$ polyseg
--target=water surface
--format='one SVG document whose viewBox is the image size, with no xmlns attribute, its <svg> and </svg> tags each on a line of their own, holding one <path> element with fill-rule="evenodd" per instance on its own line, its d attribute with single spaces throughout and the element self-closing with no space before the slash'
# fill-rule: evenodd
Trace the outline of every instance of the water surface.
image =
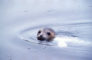
<svg viewBox="0 0 92 60">
<path fill-rule="evenodd" d="M 91 18 L 92 10 L 92 1 L 90 0 L 76 0 L 78 1 L 72 0 L 63 0 L 65 1 L 59 0 L 25 0 L 27 1 L 19 0 L 8 0 L 10 1 L 3 0 L 1 5 L 3 6 L 1 7 L 0 7 L 2 11 L 0 12 L 4 13 L 1 15 L 2 24 L 1 22 L 2 27 L 1 32 L 2 33 L 0 41 L 0 60 L 92 60 L 92 52 L 91 54 L 92 48 L 92 32 L 91 34 L 92 28 L 92 16 Z M 79 40 L 77 42 L 83 41 L 83 43 L 68 43 L 70 44 L 66 47 L 60 48 L 62 47 L 52 46 L 45 46 L 37 44 L 31 43 L 29 43 L 21 39 L 20 36 L 21 36 L 20 33 L 23 33 L 24 35 L 24 37 L 31 37 L 35 39 L 36 39 L 36 34 L 39 29 L 43 27 L 50 27 L 54 29 L 58 35 L 61 35 L 69 37 L 76 38 L 76 36 Z M 73 39 L 72 40 L 73 42 Z"/>
</svg>

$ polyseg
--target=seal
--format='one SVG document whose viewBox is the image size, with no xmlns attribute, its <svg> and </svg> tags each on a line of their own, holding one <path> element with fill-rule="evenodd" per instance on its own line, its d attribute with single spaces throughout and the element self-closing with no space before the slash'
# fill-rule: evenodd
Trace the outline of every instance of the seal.
<svg viewBox="0 0 92 60">
<path fill-rule="evenodd" d="M 48 42 L 53 41 L 53 40 L 55 37 L 55 33 L 53 29 L 49 28 L 43 28 L 39 30 L 37 34 L 37 39 L 40 41 L 47 41 Z"/>
</svg>

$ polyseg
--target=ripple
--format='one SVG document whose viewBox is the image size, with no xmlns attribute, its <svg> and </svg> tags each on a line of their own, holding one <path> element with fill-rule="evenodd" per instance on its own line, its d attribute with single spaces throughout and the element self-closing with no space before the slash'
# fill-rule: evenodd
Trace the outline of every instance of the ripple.
<svg viewBox="0 0 92 60">
<path fill-rule="evenodd" d="M 38 44 L 39 42 L 36 38 L 37 32 L 40 28 L 47 27 L 49 27 L 55 30 L 56 34 L 56 36 L 53 42 L 48 43 L 44 42 L 44 43 L 40 45 L 52 46 L 63 47 L 76 46 L 80 46 L 92 44 L 90 42 L 83 40 L 80 38 L 79 37 L 78 35 L 77 37 L 78 31 L 77 32 L 75 28 L 74 30 L 75 26 L 79 25 L 90 24 L 88 23 L 75 23 L 77 24 L 72 24 L 62 25 L 58 24 L 54 25 L 49 24 L 47 25 L 43 25 L 32 27 L 30 27 L 27 29 L 22 30 L 19 34 L 19 38 L 21 38 L 21 39 L 31 43 Z"/>
</svg>

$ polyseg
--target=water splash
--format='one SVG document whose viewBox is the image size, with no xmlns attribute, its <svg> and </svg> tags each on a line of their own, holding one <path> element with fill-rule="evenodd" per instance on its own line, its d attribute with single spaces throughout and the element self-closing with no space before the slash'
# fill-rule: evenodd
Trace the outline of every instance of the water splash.
<svg viewBox="0 0 92 60">
<path fill-rule="evenodd" d="M 73 45 L 77 46 L 75 45 L 83 46 L 91 44 L 90 42 L 86 41 L 83 40 L 77 37 L 62 36 L 60 37 L 61 36 L 57 36 L 54 40 L 55 43 L 57 43 L 57 46 L 60 47 L 69 47 L 71 43 L 72 47 Z"/>
</svg>

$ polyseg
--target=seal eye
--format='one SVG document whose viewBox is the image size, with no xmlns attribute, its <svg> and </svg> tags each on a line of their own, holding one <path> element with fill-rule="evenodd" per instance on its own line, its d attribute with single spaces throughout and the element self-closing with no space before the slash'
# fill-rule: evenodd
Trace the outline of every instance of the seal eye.
<svg viewBox="0 0 92 60">
<path fill-rule="evenodd" d="M 38 33 L 41 33 L 41 31 L 38 31 Z"/>
<path fill-rule="evenodd" d="M 47 32 L 47 35 L 51 35 L 51 33 L 49 32 Z"/>
</svg>

